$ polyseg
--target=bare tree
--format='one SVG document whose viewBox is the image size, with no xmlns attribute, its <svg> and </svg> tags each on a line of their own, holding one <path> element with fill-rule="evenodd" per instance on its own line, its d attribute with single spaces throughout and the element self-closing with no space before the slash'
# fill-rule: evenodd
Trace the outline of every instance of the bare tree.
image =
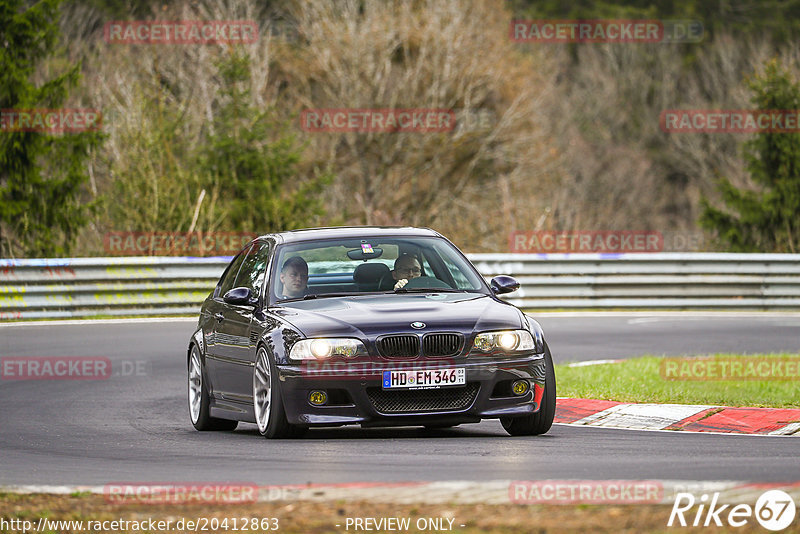
<svg viewBox="0 0 800 534">
<path fill-rule="evenodd" d="M 723 34 L 697 48 L 690 63 L 675 44 L 516 44 L 508 38 L 510 14 L 502 3 L 485 0 L 394 2 L 343 0 L 291 1 L 269 11 L 254 0 L 183 1 L 152 15 L 155 20 L 258 20 L 261 38 L 243 47 L 251 59 L 250 93 L 255 107 L 275 109 L 279 119 L 291 121 L 307 147 L 300 165 L 308 177 L 329 168 L 338 178 L 326 189 L 327 224 L 409 224 L 435 227 L 470 251 L 503 251 L 511 230 L 650 229 L 665 231 L 697 231 L 700 194 L 714 194 L 714 179 L 724 175 L 741 187 L 749 184 L 739 148 L 747 136 L 740 134 L 667 134 L 658 127 L 661 111 L 674 108 L 747 108 L 750 96 L 743 82 L 774 50 L 765 40 L 736 38 Z M 76 97 L 81 105 L 104 108 L 106 144 L 92 160 L 92 194 L 110 199 L 95 225 L 94 244 L 103 231 L 125 224 L 161 230 L 165 224 L 179 229 L 225 230 L 226 205 L 219 194 L 225 183 L 205 183 L 202 169 L 191 168 L 186 153 L 212 131 L 223 88 L 216 65 L 230 53 L 228 46 L 155 46 L 113 45 L 102 42 L 103 19 L 90 9 L 71 6 L 61 21 L 71 57 L 84 59 L 84 92 Z M 454 110 L 459 120 L 454 130 L 439 132 L 315 132 L 304 130 L 299 120 L 303 110 L 325 108 L 388 109 L 421 108 Z M 797 45 L 779 51 L 786 64 L 798 69 Z"/>
<path fill-rule="evenodd" d="M 290 49 L 294 57 L 278 55 L 285 72 L 289 101 L 297 103 L 294 110 L 328 108 L 420 108 L 458 110 L 463 122 L 452 131 L 437 133 L 394 133 L 378 132 L 306 133 L 315 160 L 335 168 L 339 178 L 328 196 L 332 210 L 360 223 L 428 225 L 454 235 L 474 249 L 496 249 L 516 223 L 524 225 L 531 212 L 545 205 L 544 196 L 531 198 L 527 193 L 543 190 L 554 165 L 543 112 L 553 84 L 547 75 L 550 65 L 543 53 L 525 54 L 517 50 L 507 36 L 509 15 L 492 2 L 473 1 L 461 2 L 432 0 L 418 3 L 349 2 L 301 3 L 293 12 L 299 43 Z M 490 120 L 465 123 L 481 113 Z"/>
</svg>

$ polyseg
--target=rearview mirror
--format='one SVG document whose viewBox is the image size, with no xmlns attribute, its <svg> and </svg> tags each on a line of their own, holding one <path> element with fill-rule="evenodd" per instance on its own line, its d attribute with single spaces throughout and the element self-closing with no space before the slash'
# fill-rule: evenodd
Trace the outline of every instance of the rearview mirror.
<svg viewBox="0 0 800 534">
<path fill-rule="evenodd" d="M 227 304 L 238 305 L 243 305 L 252 304 L 251 299 L 253 295 L 252 291 L 246 287 L 235 287 L 224 294 L 223 299 Z"/>
<path fill-rule="evenodd" d="M 520 283 L 513 277 L 505 275 L 500 275 L 493 278 L 490 283 L 490 287 L 495 294 L 503 294 L 513 292 L 519 289 Z"/>
<path fill-rule="evenodd" d="M 364 261 L 377 258 L 381 256 L 383 252 L 383 249 L 378 247 L 374 248 L 370 247 L 368 248 L 364 248 L 349 250 L 347 251 L 347 255 L 350 259 L 355 260 L 362 260 Z"/>
</svg>

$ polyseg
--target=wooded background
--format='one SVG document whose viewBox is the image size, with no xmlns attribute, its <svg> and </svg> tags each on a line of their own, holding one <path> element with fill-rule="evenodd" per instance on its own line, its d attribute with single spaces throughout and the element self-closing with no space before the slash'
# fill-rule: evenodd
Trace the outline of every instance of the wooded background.
<svg viewBox="0 0 800 534">
<path fill-rule="evenodd" d="M 666 233 L 701 233 L 702 198 L 721 206 L 720 180 L 750 192 L 764 189 L 751 177 L 743 149 L 751 134 L 667 134 L 659 128 L 659 114 L 666 109 L 753 109 L 753 81 L 773 58 L 796 81 L 800 48 L 795 37 L 800 21 L 800 3 L 710 0 L 606 2 L 515 1 L 464 0 L 265 2 L 256 0 L 148 2 L 73 0 L 58 7 L 58 44 L 31 70 L 30 81 L 39 86 L 77 64 L 80 75 L 63 106 L 98 108 L 104 113 L 101 140 L 85 149 L 85 179 L 74 190 L 80 223 L 31 247 L 26 238 L 35 226 L 21 224 L 22 207 L 0 222 L 0 257 L 103 255 L 103 236 L 108 232 L 246 231 L 260 233 L 300 227 L 348 224 L 432 226 L 468 252 L 506 252 L 511 231 L 560 230 L 654 230 Z M 508 25 L 514 18 L 696 19 L 706 29 L 701 43 L 553 44 L 511 42 Z M 442 108 L 458 110 L 463 123 L 453 131 L 434 133 L 316 133 L 300 128 L 300 112 L 314 108 Z M 257 20 L 259 41 L 243 45 L 138 45 L 105 43 L 102 26 L 111 20 Z M 730 250 L 711 228 L 701 246 L 705 250 Z M 790 251 L 785 244 L 759 244 L 762 251 Z M 4 10 L 23 10 L 27 2 L 4 1 Z M 1 108 L 19 107 L 6 93 Z M 1 170 L 0 188 L 10 182 L 6 170 Z"/>
</svg>

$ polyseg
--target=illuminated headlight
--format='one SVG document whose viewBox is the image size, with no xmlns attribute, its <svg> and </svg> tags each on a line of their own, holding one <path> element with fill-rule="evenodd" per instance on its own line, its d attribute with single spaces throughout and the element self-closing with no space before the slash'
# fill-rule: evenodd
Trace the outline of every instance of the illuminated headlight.
<svg viewBox="0 0 800 534">
<path fill-rule="evenodd" d="M 510 331 L 486 332 L 477 335 L 474 342 L 474 348 L 479 351 L 488 353 L 497 350 L 508 352 L 535 350 L 535 345 L 531 333 L 526 330 L 514 330 Z"/>
<path fill-rule="evenodd" d="M 515 333 L 507 332 L 497 336 L 497 345 L 501 348 L 505 350 L 512 350 L 516 348 L 519 344 L 520 340 L 520 336 Z"/>
<path fill-rule="evenodd" d="M 353 358 L 366 355 L 367 351 L 362 342 L 356 339 L 348 338 L 317 338 L 315 339 L 307 339 L 299 341 L 293 346 L 290 352 L 289 358 L 293 360 L 323 360 L 335 357 Z"/>
</svg>

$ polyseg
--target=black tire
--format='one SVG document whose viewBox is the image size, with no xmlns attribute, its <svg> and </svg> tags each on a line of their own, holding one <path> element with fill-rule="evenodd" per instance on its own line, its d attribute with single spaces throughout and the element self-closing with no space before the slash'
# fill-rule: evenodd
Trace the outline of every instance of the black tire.
<svg viewBox="0 0 800 534">
<path fill-rule="evenodd" d="M 254 366 L 253 389 L 254 412 L 259 433 L 267 439 L 282 439 L 302 437 L 309 428 L 290 424 L 287 420 L 277 377 L 277 368 L 264 347 L 260 346 L 256 354 L 256 365 Z M 257 383 L 269 379 L 269 413 L 264 426 L 260 421 L 259 401 L 260 397 L 257 392 Z M 269 368 L 268 377 L 260 370 Z"/>
<path fill-rule="evenodd" d="M 191 346 L 187 372 L 189 379 L 187 383 L 189 402 L 189 410 L 190 420 L 197 431 L 233 431 L 238 425 L 238 421 L 216 418 L 210 416 L 210 397 L 207 382 L 205 375 L 204 362 L 196 345 Z M 192 387 L 193 381 L 199 388 L 199 409 L 196 415 L 196 421 L 192 406 Z M 199 369 L 195 370 L 195 374 L 196 380 L 193 380 L 193 360 Z M 199 384 L 195 383 L 199 380 Z"/>
<path fill-rule="evenodd" d="M 512 436 L 524 436 L 545 434 L 551 427 L 555 416 L 556 400 L 556 382 L 552 358 L 549 348 L 545 342 L 545 363 L 546 367 L 545 380 L 545 388 L 542 400 L 542 404 L 538 412 L 527 416 L 519 417 L 511 417 L 501 418 L 501 422 L 505 430 Z"/>
</svg>

